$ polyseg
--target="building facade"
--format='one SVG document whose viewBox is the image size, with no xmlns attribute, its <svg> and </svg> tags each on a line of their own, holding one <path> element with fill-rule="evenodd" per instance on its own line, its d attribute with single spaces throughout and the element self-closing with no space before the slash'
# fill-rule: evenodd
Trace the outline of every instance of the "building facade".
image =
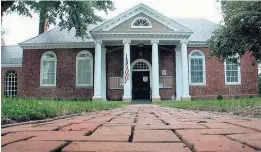
<svg viewBox="0 0 261 152">
<path fill-rule="evenodd" d="M 19 44 L 21 48 L 16 52 L 22 52 L 22 55 L 16 58 L 23 58 L 15 65 L 10 66 L 10 51 L 7 53 L 5 62 L 2 61 L 2 83 L 3 95 L 13 95 L 12 87 L 16 84 L 16 95 L 25 97 L 50 98 L 79 98 L 97 100 L 129 100 L 138 99 L 167 100 L 171 99 L 182 100 L 188 100 L 200 98 L 215 98 L 219 94 L 227 98 L 239 96 L 254 96 L 258 94 L 258 68 L 253 57 L 248 53 L 241 57 L 237 56 L 232 57 L 223 63 L 216 57 L 211 56 L 206 43 L 218 25 L 204 19 L 184 19 L 180 18 L 172 19 L 166 17 L 143 4 L 140 4 L 113 18 L 98 25 L 89 25 L 89 37 L 83 40 L 74 36 L 74 30 L 68 31 L 57 28 L 46 32 L 38 36 Z M 237 58 L 240 64 L 234 63 L 234 58 Z M 12 78 L 16 75 L 16 79 Z M 17 83 L 9 82 L 16 81 Z"/>
</svg>

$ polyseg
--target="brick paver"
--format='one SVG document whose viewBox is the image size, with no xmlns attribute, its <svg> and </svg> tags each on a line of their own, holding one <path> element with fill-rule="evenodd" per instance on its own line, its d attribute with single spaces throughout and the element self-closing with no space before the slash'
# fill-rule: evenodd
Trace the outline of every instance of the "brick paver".
<svg viewBox="0 0 261 152">
<path fill-rule="evenodd" d="M 155 105 L 131 105 L 123 108 L 97 112 L 93 114 L 73 117 L 69 118 L 56 120 L 44 123 L 22 125 L 6 128 L 2 128 L 2 152 L 50 152 L 54 151 L 71 152 L 134 152 L 192 152 L 204 152 L 208 151 L 215 152 L 255 152 L 261 150 L 261 119 L 242 118 L 228 115 L 224 115 L 203 111 L 192 111 L 162 107 Z"/>
</svg>

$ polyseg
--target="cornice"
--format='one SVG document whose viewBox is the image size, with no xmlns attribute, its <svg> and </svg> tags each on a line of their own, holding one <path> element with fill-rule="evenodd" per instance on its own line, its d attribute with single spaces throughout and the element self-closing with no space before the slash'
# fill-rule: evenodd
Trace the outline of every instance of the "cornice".
<svg viewBox="0 0 261 152">
<path fill-rule="evenodd" d="M 64 48 L 94 48 L 94 43 L 92 42 L 82 42 L 80 43 L 67 43 L 51 44 L 20 44 L 19 46 L 24 49 L 49 49 Z"/>
<path fill-rule="evenodd" d="M 206 42 L 188 42 L 187 46 L 190 47 L 208 47 Z"/>
</svg>

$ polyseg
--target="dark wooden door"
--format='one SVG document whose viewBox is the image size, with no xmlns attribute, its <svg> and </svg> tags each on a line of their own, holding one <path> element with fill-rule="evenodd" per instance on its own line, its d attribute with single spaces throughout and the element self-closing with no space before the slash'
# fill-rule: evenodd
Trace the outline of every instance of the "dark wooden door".
<svg viewBox="0 0 261 152">
<path fill-rule="evenodd" d="M 132 76 L 132 83 L 133 99 L 150 99 L 150 75 L 149 71 L 133 71 Z"/>
</svg>

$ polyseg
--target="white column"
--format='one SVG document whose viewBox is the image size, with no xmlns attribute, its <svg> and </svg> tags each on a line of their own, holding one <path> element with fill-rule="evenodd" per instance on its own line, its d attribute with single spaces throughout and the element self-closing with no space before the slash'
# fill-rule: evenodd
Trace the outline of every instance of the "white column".
<svg viewBox="0 0 261 152">
<path fill-rule="evenodd" d="M 181 46 L 182 62 L 182 85 L 183 83 L 182 90 L 182 100 L 191 100 L 191 96 L 189 94 L 189 86 L 188 69 L 188 63 L 187 46 L 187 42 L 188 41 L 184 40 L 182 41 L 181 42 Z"/>
<path fill-rule="evenodd" d="M 132 95 L 131 91 L 132 93 L 131 82 L 132 80 L 130 67 L 131 63 L 130 62 L 130 45 L 131 41 L 129 40 L 123 40 L 124 47 L 123 60 L 123 73 L 124 89 L 123 100 L 128 101 L 129 101 L 132 99 Z M 128 79 L 129 80 L 125 81 L 126 75 L 126 70 L 128 70 Z M 129 66 L 127 67 L 126 68 L 126 64 Z M 125 62 L 128 62 L 128 65 L 127 63 Z M 129 69 L 126 69 L 127 68 Z"/>
<path fill-rule="evenodd" d="M 151 81 L 152 85 L 152 100 L 157 101 L 155 100 L 160 100 L 159 89 L 159 59 L 158 46 L 159 40 L 153 40 L 151 41 L 152 45 L 152 83 Z"/>
<path fill-rule="evenodd" d="M 106 85 L 106 50 L 107 50 L 103 45 L 101 54 L 102 66 L 102 72 L 101 70 L 102 77 L 101 92 L 102 99 L 105 101 L 107 100 L 106 97 L 106 88 L 107 90 Z"/>
<path fill-rule="evenodd" d="M 102 100 L 101 91 L 101 82 L 102 78 L 101 73 L 102 69 L 101 71 L 102 66 L 101 68 L 102 63 L 101 58 L 101 45 L 102 41 L 95 41 L 95 61 L 94 78 L 94 93 L 93 100 Z"/>
<path fill-rule="evenodd" d="M 179 101 L 181 100 L 182 92 L 182 84 L 183 86 L 182 81 L 182 66 L 181 51 L 180 45 L 179 44 L 176 48 L 175 52 L 176 54 L 175 53 L 176 61 L 175 59 L 176 63 L 175 62 L 176 66 L 176 100 Z"/>
</svg>

